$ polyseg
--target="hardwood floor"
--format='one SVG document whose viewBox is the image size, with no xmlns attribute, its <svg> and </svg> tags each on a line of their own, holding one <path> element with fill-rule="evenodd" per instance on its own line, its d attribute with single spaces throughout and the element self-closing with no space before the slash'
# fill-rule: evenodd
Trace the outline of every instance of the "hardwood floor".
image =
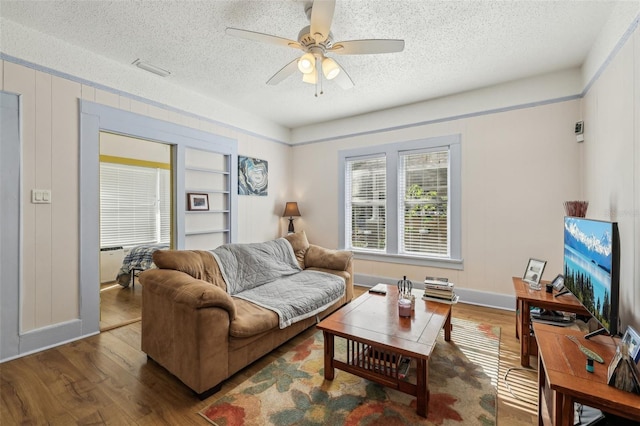
<svg viewBox="0 0 640 426">
<path fill-rule="evenodd" d="M 106 331 L 118 327 L 132 323 L 141 319 L 141 306 L 142 288 L 140 284 L 136 283 L 135 285 L 124 288 L 115 282 L 112 282 L 101 285 L 100 290 L 101 313 L 100 320 L 100 331 Z"/>
<path fill-rule="evenodd" d="M 204 401 L 199 401 L 189 389 L 146 356 L 140 349 L 141 322 L 136 321 L 124 326 L 115 328 L 97 335 L 5 363 L 0 365 L 1 389 L 0 425 L 29 424 L 74 424 L 205 425 L 210 424 L 196 413 L 201 410 L 314 332 L 313 327 L 229 379 L 218 393 Z M 458 304 L 453 309 L 454 317 L 501 326 L 499 379 L 498 384 L 498 425 L 537 425 L 537 375 L 535 370 L 522 371 L 516 370 L 510 371 L 506 382 L 502 379 L 510 367 L 519 367 L 519 345 L 514 332 L 515 313 L 463 304 Z M 141 288 L 137 283 L 135 289 L 113 289 L 115 293 L 104 298 L 103 304 L 131 296 L 138 297 Z M 116 323 L 109 316 L 110 309 L 104 309 L 101 323 Z M 367 288 L 356 286 L 356 295 L 362 294 Z"/>
</svg>

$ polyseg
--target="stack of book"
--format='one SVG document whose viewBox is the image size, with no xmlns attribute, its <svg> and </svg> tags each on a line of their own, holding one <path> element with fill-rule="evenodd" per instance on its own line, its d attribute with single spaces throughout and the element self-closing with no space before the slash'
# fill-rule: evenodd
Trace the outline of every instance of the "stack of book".
<svg viewBox="0 0 640 426">
<path fill-rule="evenodd" d="M 458 298 L 454 290 L 454 283 L 449 282 L 447 278 L 442 278 L 426 277 L 424 284 L 425 288 L 423 298 L 446 302 L 449 303 L 455 303 Z"/>
</svg>

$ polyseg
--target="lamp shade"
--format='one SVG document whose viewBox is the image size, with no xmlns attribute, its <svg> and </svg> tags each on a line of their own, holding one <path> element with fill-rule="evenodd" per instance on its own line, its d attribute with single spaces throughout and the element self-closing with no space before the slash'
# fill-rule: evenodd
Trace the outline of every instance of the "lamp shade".
<svg viewBox="0 0 640 426">
<path fill-rule="evenodd" d="M 340 72 L 340 68 L 335 61 L 331 58 L 324 58 L 322 62 L 322 70 L 324 75 L 327 80 L 331 80 L 337 76 Z"/>
<path fill-rule="evenodd" d="M 286 217 L 301 216 L 297 203 L 298 202 L 286 202 L 285 211 L 284 209 L 283 217 Z"/>
<path fill-rule="evenodd" d="M 315 68 L 315 58 L 312 53 L 307 53 L 302 55 L 298 61 L 298 68 L 302 73 L 307 74 L 312 73 Z"/>
</svg>

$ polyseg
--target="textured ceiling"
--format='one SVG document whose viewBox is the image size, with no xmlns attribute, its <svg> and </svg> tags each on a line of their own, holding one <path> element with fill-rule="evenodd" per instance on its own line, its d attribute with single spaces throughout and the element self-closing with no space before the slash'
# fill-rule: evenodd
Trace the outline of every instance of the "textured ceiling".
<svg viewBox="0 0 640 426">
<path fill-rule="evenodd" d="M 355 88 L 343 91 L 333 82 L 324 83 L 324 94 L 316 98 L 314 86 L 302 82 L 297 73 L 275 86 L 264 84 L 274 73 L 302 53 L 298 50 L 234 38 L 224 34 L 227 26 L 271 34 L 295 40 L 300 29 L 309 24 L 304 12 L 305 2 L 296 0 L 236 1 L 10 1 L 0 2 L 0 13 L 5 18 L 125 64 L 130 64 L 137 58 L 171 71 L 173 83 L 192 89 L 223 102 L 291 128 L 398 106 L 531 76 L 581 66 L 616 2 L 594 1 L 425 1 L 415 0 L 393 1 L 337 0 L 332 29 L 335 41 L 374 38 L 405 39 L 405 51 L 391 54 L 335 56 L 354 81 Z M 133 72 L 142 72 L 131 65 Z M 160 78 L 149 73 L 149 78 Z"/>
</svg>

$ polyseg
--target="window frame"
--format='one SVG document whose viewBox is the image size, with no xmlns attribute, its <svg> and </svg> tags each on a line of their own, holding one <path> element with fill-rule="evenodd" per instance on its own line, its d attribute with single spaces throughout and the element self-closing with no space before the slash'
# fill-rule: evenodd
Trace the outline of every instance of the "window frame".
<svg viewBox="0 0 640 426">
<path fill-rule="evenodd" d="M 342 249 L 353 251 L 356 259 L 418 265 L 463 270 L 461 242 L 461 209 L 462 175 L 461 134 L 457 134 L 363 147 L 338 151 L 339 178 L 338 183 L 339 244 Z M 398 175 L 400 168 L 400 154 L 409 151 L 431 151 L 440 149 L 449 149 L 449 210 L 450 214 L 449 243 L 449 257 L 408 254 L 401 252 L 398 213 L 399 200 Z M 386 200 L 387 225 L 386 238 L 386 251 L 381 254 L 350 247 L 345 220 L 351 220 L 346 217 L 346 164 L 348 160 L 369 157 L 383 154 L 386 158 L 386 185 L 387 189 Z"/>
</svg>

